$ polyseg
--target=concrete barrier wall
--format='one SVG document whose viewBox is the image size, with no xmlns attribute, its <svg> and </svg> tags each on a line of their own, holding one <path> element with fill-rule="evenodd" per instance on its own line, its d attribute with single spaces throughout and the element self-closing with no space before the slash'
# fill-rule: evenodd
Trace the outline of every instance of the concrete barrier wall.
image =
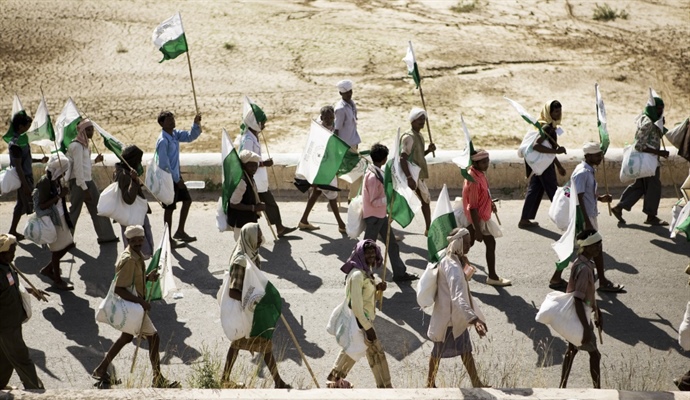
<svg viewBox="0 0 690 400">
<path fill-rule="evenodd" d="M 523 159 L 517 157 L 516 150 L 490 150 L 491 164 L 488 174 L 488 179 L 494 192 L 503 191 L 510 193 L 515 190 L 523 189 L 526 185 L 525 169 Z M 206 181 L 206 191 L 219 191 L 221 182 L 221 160 L 220 153 L 195 153 L 181 155 L 181 169 L 184 179 L 188 181 Z M 463 180 L 458 168 L 451 160 L 460 155 L 460 151 L 437 151 L 435 159 L 428 156 L 430 178 L 427 183 L 431 191 L 440 190 L 445 182 L 450 190 L 456 192 L 462 188 Z M 275 166 L 268 171 L 270 186 L 281 198 L 301 195 L 292 184 L 299 154 L 274 154 Z M 610 188 L 622 188 L 626 186 L 619 178 L 623 149 L 610 148 L 605 159 L 606 174 L 604 179 L 604 164 L 599 166 L 596 178 L 603 189 L 606 180 Z M 681 185 L 688 175 L 689 162 L 677 156 L 673 156 L 666 160 L 662 160 L 661 177 L 664 186 Z M 105 167 L 101 164 L 94 165 L 93 178 L 99 188 L 105 188 L 110 182 L 117 158 L 111 154 L 105 154 Z M 566 155 L 559 155 L 559 159 L 566 169 L 568 177 L 577 164 L 583 160 L 582 150 L 572 150 Z M 37 162 L 34 166 L 34 174 L 37 179 L 43 174 L 44 165 Z M 8 155 L 0 155 L 0 162 L 4 167 L 9 164 Z M 339 180 L 339 188 L 348 190 L 348 183 Z M 146 166 L 153 154 L 147 154 L 143 157 Z"/>
</svg>

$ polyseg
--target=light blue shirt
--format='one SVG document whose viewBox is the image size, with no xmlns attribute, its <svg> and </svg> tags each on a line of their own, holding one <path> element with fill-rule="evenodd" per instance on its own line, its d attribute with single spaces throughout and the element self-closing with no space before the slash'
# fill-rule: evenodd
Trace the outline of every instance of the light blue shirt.
<svg viewBox="0 0 690 400">
<path fill-rule="evenodd" d="M 576 189 L 578 195 L 583 194 L 584 205 L 583 203 L 582 205 L 586 210 L 589 217 L 595 217 L 598 215 L 597 194 L 597 183 L 595 179 L 595 169 L 584 161 L 576 167 L 572 174 L 571 179 Z"/>
<path fill-rule="evenodd" d="M 158 156 L 158 166 L 171 174 L 175 183 L 179 182 L 180 178 L 179 145 L 180 142 L 191 142 L 198 138 L 201 133 L 201 129 L 199 125 L 193 123 L 191 131 L 179 130 L 174 129 L 171 135 L 162 130 L 156 144 L 156 152 Z"/>
</svg>

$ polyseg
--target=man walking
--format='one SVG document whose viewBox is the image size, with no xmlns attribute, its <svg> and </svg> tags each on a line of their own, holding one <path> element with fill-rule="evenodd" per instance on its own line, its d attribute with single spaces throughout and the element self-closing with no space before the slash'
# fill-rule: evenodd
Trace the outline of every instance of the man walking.
<svg viewBox="0 0 690 400">
<path fill-rule="evenodd" d="M 162 111 L 157 118 L 162 130 L 156 144 L 156 151 L 158 158 L 158 167 L 172 174 L 174 186 L 174 203 L 164 206 L 164 223 L 172 228 L 172 216 L 178 202 L 182 202 L 179 223 L 176 233 L 172 237 L 170 245 L 174 248 L 184 246 L 178 240 L 184 242 L 193 242 L 197 239 L 185 233 L 185 226 L 192 200 L 188 190 L 181 176 L 179 156 L 180 148 L 179 142 L 191 142 L 197 139 L 202 131 L 200 124 L 201 120 L 200 113 L 195 116 L 191 131 L 177 130 L 175 118 L 171 111 Z"/>
<path fill-rule="evenodd" d="M 351 80 L 342 80 L 337 83 L 337 87 L 341 98 L 335 105 L 335 125 L 334 134 L 338 136 L 350 146 L 350 151 L 357 153 L 359 144 L 361 140 L 357 130 L 357 108 L 355 103 L 352 99 L 353 91 L 353 84 Z M 360 187 L 362 183 L 362 178 L 359 178 L 350 185 L 348 200 L 350 200 L 357 196 Z"/>
<path fill-rule="evenodd" d="M 93 123 L 88 119 L 83 119 L 77 126 L 78 135 L 70 144 L 66 154 L 70 161 L 71 170 L 69 183 L 70 193 L 70 207 L 69 212 L 71 221 L 75 230 L 84 203 L 86 203 L 87 209 L 91 217 L 97 236 L 97 240 L 99 244 L 109 243 L 118 241 L 109 219 L 98 215 L 97 207 L 99 198 L 99 191 L 92 179 L 92 169 L 91 152 L 89 148 L 89 143 L 94 133 Z M 95 157 L 94 163 L 102 162 L 103 156 L 99 154 Z"/>
</svg>

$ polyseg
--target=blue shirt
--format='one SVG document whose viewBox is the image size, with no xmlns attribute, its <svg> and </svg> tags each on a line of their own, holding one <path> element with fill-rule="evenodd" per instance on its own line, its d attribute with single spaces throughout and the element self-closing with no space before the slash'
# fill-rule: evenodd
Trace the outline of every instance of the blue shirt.
<svg viewBox="0 0 690 400">
<path fill-rule="evenodd" d="M 171 174 L 174 182 L 176 183 L 180 181 L 179 142 L 191 142 L 198 138 L 201 133 L 201 129 L 199 125 L 193 123 L 191 131 L 179 130 L 174 129 L 172 135 L 162 131 L 156 143 L 156 152 L 158 156 L 158 166 Z"/>
</svg>

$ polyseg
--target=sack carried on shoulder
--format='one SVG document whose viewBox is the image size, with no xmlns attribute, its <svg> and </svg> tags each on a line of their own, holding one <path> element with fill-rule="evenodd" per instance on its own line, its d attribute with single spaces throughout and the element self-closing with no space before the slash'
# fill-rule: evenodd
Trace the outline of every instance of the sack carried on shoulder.
<svg viewBox="0 0 690 400">
<path fill-rule="evenodd" d="M 567 230 L 569 223 L 569 216 L 571 188 L 570 181 L 569 181 L 563 186 L 557 188 L 553 200 L 549 209 L 549 216 L 552 222 L 562 231 Z"/>
<path fill-rule="evenodd" d="M 148 204 L 147 200 L 137 195 L 135 201 L 131 205 L 126 203 L 122 197 L 122 193 L 117 182 L 114 182 L 104 189 L 99 198 L 97 206 L 98 215 L 112 219 L 124 226 L 139 225 L 143 226 L 148 208 Z"/>
<path fill-rule="evenodd" d="M 233 341 L 242 338 L 247 338 L 250 334 L 252 326 L 252 314 L 245 312 L 240 301 L 233 299 L 229 295 L 229 282 L 230 274 L 226 272 L 223 279 L 223 283 L 217 295 L 217 299 L 220 307 L 220 319 L 223 330 L 229 340 Z"/>
<path fill-rule="evenodd" d="M 540 136 L 539 130 L 527 133 L 518 149 L 518 156 L 523 157 L 536 176 L 540 176 L 554 161 L 556 154 L 544 153 L 538 151 L 533 148 Z M 544 141 L 542 144 L 547 147 L 552 147 L 548 141 Z"/>
<path fill-rule="evenodd" d="M 146 170 L 145 181 L 147 187 L 156 198 L 165 205 L 169 205 L 173 203 L 175 199 L 174 186 L 172 175 L 158 166 L 158 154 L 154 152 L 154 156 L 149 163 Z"/>
<path fill-rule="evenodd" d="M 21 186 L 21 182 L 17 173 L 14 167 L 8 167 L 0 172 L 0 191 L 3 195 L 19 189 Z"/>
<path fill-rule="evenodd" d="M 346 230 L 348 237 L 352 239 L 357 239 L 365 229 L 367 227 L 363 218 L 363 200 L 361 194 L 352 199 L 348 207 Z"/>
<path fill-rule="evenodd" d="M 622 183 L 630 182 L 640 178 L 650 177 L 655 175 L 658 164 L 658 158 L 655 154 L 640 152 L 634 149 L 634 145 L 629 145 L 624 148 L 622 164 L 621 163 L 620 179 Z"/>
<path fill-rule="evenodd" d="M 429 263 L 420 278 L 416 288 L 416 298 L 420 307 L 424 308 L 433 306 L 434 304 L 437 291 L 438 265 L 437 263 Z"/>
<path fill-rule="evenodd" d="M 57 232 L 54 224 L 48 215 L 39 218 L 35 213 L 29 216 L 23 231 L 24 236 L 33 242 L 40 245 L 54 243 L 57 239 Z"/>
<path fill-rule="evenodd" d="M 330 334 L 335 336 L 337 342 L 346 354 L 356 362 L 365 355 L 367 347 L 365 341 L 364 333 L 358 324 L 355 316 L 349 306 L 350 298 L 350 280 L 348 279 L 346 287 L 346 297 L 344 301 L 335 308 L 332 312 L 325 330 Z"/>
<path fill-rule="evenodd" d="M 95 317 L 97 322 L 105 323 L 122 332 L 137 336 L 139 333 L 145 313 L 143 307 L 139 304 L 124 300 L 115 293 L 117 274 L 112 283 L 106 296 L 102 301 L 96 311 Z"/>
<path fill-rule="evenodd" d="M 541 305 L 535 319 L 538 322 L 548 325 L 566 340 L 576 346 L 582 345 L 582 340 L 584 332 L 584 328 L 576 313 L 574 293 L 564 293 L 555 291 L 548 294 Z M 587 319 L 587 324 L 591 323 L 591 316 L 592 308 L 588 305 L 584 304 L 585 312 Z"/>
</svg>

